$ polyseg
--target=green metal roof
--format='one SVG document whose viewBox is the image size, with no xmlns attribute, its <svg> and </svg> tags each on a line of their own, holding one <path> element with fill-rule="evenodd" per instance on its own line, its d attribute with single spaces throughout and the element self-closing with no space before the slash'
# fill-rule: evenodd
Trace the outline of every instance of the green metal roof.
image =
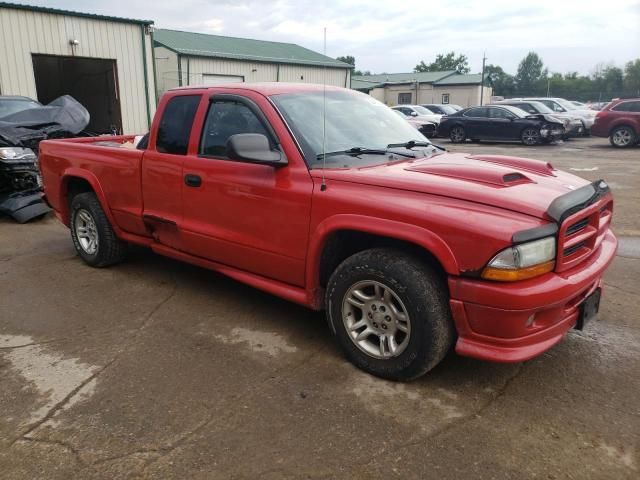
<svg viewBox="0 0 640 480">
<path fill-rule="evenodd" d="M 363 80 L 359 77 L 352 77 L 351 82 L 351 88 L 355 90 L 364 90 L 368 91 L 374 88 L 385 85 L 381 83 L 375 81 Z"/>
<path fill-rule="evenodd" d="M 455 74 L 455 71 L 441 71 L 437 72 L 417 72 L 403 73 L 383 74 L 356 76 L 352 77 L 352 81 L 355 80 L 361 82 L 370 82 L 379 84 L 404 83 L 414 83 L 417 81 L 420 83 L 433 83 L 441 79 L 449 76 Z"/>
<path fill-rule="evenodd" d="M 54 14 L 68 16 L 78 17 L 91 19 L 123 23 L 132 23 L 137 24 L 150 25 L 154 23 L 152 20 L 141 20 L 95 14 L 73 11 L 46 7 L 21 4 L 17 4 L 5 2 L 0 2 L 0 8 L 4 8 Z"/>
<path fill-rule="evenodd" d="M 433 83 L 436 85 L 480 85 L 482 76 L 481 74 L 457 74 L 441 79 Z M 488 74 L 485 74 L 485 81 L 488 77 Z"/>
<path fill-rule="evenodd" d="M 170 30 L 159 29 L 154 32 L 154 38 L 156 45 L 163 46 L 178 53 L 191 56 L 223 58 L 254 61 L 317 66 L 351 69 L 353 66 L 326 56 L 295 44 L 223 36 Z"/>
<path fill-rule="evenodd" d="M 421 83 L 430 83 L 436 85 L 479 85 L 481 82 L 481 74 L 459 74 L 454 71 L 440 71 L 438 72 L 420 72 L 370 75 L 358 76 L 353 76 L 351 82 L 351 88 L 358 90 L 368 90 L 386 85 L 397 84 L 412 84 L 416 82 Z M 485 81 L 489 75 L 485 74 Z"/>
</svg>

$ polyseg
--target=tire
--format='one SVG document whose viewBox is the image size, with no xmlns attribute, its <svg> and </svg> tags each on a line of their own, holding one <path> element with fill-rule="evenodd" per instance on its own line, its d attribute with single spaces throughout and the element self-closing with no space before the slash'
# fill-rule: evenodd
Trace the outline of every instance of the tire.
<svg viewBox="0 0 640 480">
<path fill-rule="evenodd" d="M 407 381 L 423 375 L 439 363 L 453 344 L 456 334 L 449 307 L 446 286 L 432 269 L 418 258 L 395 249 L 375 248 L 354 254 L 337 267 L 329 280 L 325 300 L 328 322 L 347 358 L 357 367 L 376 376 L 393 380 Z M 357 301 L 361 306 L 352 305 L 353 300 Z"/>
<path fill-rule="evenodd" d="M 459 125 L 455 125 L 457 126 L 452 127 L 450 131 L 449 137 L 452 143 L 463 143 L 466 139 L 466 133 L 465 128 Z"/>
<path fill-rule="evenodd" d="M 80 257 L 89 265 L 95 267 L 105 267 L 119 262 L 124 258 L 126 251 L 126 244 L 118 239 L 101 206 L 96 196 L 92 191 L 74 196 L 71 202 L 71 218 L 70 224 L 71 236 L 76 250 Z"/>
<path fill-rule="evenodd" d="M 634 145 L 638 142 L 638 138 L 636 133 L 632 127 L 623 125 L 616 127 L 612 130 L 609 138 L 611 145 L 617 148 L 626 148 L 630 147 Z"/>
<path fill-rule="evenodd" d="M 541 140 L 540 131 L 538 128 L 532 127 L 527 127 L 522 131 L 521 136 L 521 140 L 524 145 L 531 146 L 539 144 Z"/>
</svg>

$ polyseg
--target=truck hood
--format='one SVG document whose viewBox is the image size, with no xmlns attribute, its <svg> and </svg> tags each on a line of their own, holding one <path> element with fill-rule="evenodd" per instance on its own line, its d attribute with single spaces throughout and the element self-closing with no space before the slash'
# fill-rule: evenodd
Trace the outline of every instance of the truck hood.
<svg viewBox="0 0 640 480">
<path fill-rule="evenodd" d="M 461 199 L 517 212 L 543 219 L 552 220 L 545 214 L 551 202 L 558 197 L 589 183 L 587 180 L 556 169 L 549 163 L 531 159 L 497 155 L 475 155 L 460 153 L 445 153 L 428 158 L 415 159 L 359 168 L 337 169 L 324 169 L 326 180 L 337 180 Z M 311 170 L 314 178 L 322 178 L 322 169 Z"/>
</svg>

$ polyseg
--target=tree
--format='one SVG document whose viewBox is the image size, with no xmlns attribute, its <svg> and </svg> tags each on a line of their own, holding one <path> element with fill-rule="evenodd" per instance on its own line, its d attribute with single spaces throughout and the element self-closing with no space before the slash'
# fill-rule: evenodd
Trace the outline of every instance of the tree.
<svg viewBox="0 0 640 480">
<path fill-rule="evenodd" d="M 514 77 L 503 70 L 501 66 L 489 64 L 485 68 L 485 74 L 487 74 L 490 82 L 493 87 L 493 91 L 494 95 L 505 96 L 509 96 L 515 94 L 515 86 Z"/>
<path fill-rule="evenodd" d="M 452 51 L 446 54 L 438 54 L 436 57 L 434 62 L 427 64 L 423 61 L 416 65 L 413 72 L 427 72 L 440 71 L 455 70 L 456 72 L 465 74 L 469 73 L 470 69 L 467 56 L 463 54 L 456 56 L 456 52 Z"/>
<path fill-rule="evenodd" d="M 546 92 L 547 77 L 548 71 L 544 66 L 542 59 L 534 52 L 529 52 L 520 63 L 515 77 L 515 81 L 518 94 L 523 95 L 534 95 L 542 90 Z"/>
<path fill-rule="evenodd" d="M 351 56 L 352 55 L 349 55 L 345 56 L 340 56 L 336 58 L 338 60 L 343 62 L 354 66 L 355 68 L 355 57 Z M 362 71 L 355 69 L 352 72 L 352 76 L 372 75 L 371 74 L 371 72 L 367 70 L 366 71 Z"/>
<path fill-rule="evenodd" d="M 339 61 L 355 66 L 355 58 L 352 56 L 348 55 L 346 56 L 340 56 L 336 58 Z"/>
<path fill-rule="evenodd" d="M 631 94 L 636 95 L 640 95 L 640 58 L 633 61 L 629 61 L 625 66 L 624 73 L 624 86 Z"/>
</svg>

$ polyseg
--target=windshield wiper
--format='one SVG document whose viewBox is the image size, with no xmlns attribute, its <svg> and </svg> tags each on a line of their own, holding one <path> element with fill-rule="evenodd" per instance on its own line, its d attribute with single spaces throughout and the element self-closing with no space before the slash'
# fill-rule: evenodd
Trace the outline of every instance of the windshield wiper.
<svg viewBox="0 0 640 480">
<path fill-rule="evenodd" d="M 402 148 L 411 149 L 414 147 L 425 147 L 430 146 L 446 152 L 446 148 L 436 144 L 429 142 L 411 140 L 403 143 L 394 143 L 387 145 L 387 148 Z"/>
<path fill-rule="evenodd" d="M 317 154 L 316 157 L 319 160 L 324 157 L 328 158 L 329 157 L 344 155 L 352 156 L 356 156 L 364 154 L 373 155 L 385 155 L 389 154 L 402 156 L 410 158 L 414 158 L 414 155 L 396 152 L 392 152 L 386 149 L 372 149 L 360 147 L 354 147 L 344 150 Z"/>
</svg>

